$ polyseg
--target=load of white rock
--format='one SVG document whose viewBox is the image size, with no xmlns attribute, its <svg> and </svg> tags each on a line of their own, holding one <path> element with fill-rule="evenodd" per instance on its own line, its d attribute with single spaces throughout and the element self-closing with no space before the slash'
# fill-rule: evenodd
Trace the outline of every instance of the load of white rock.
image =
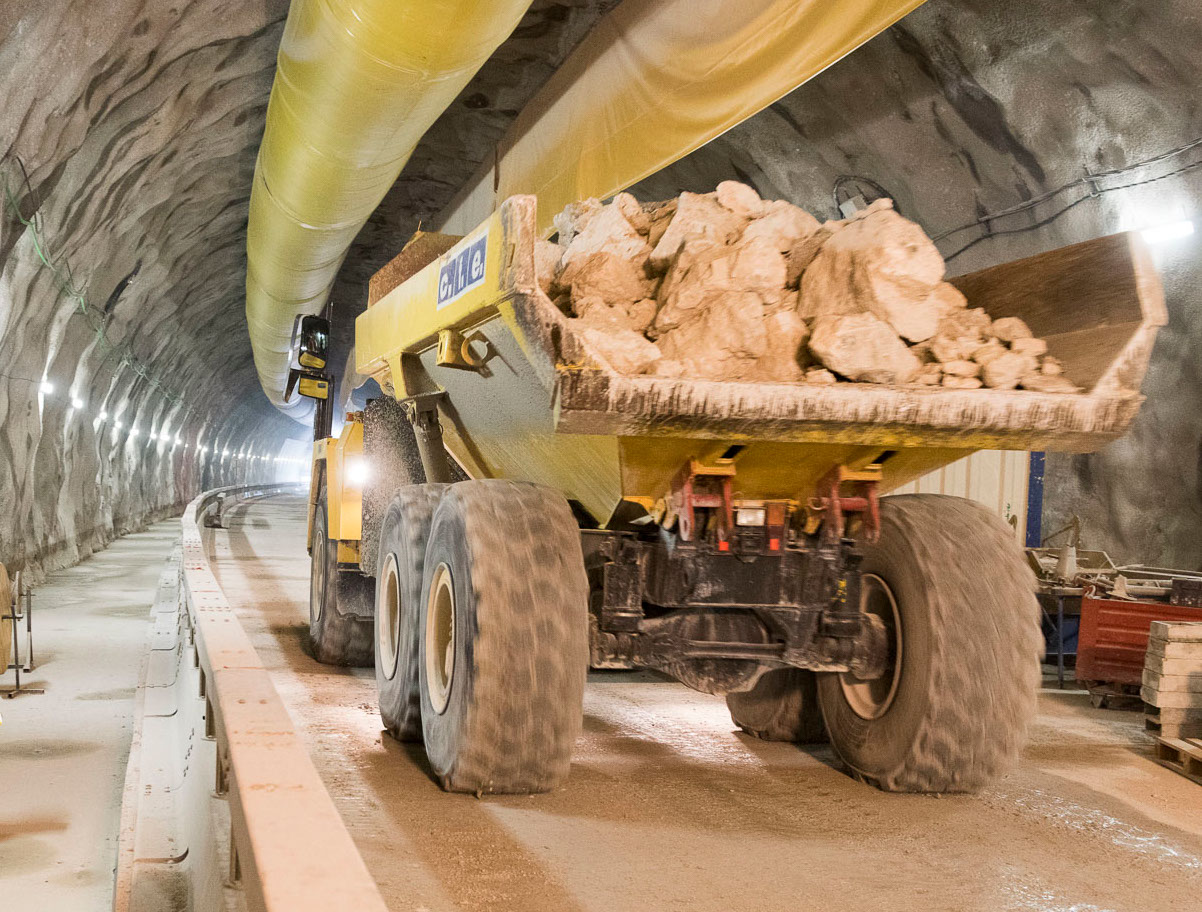
<svg viewBox="0 0 1202 912">
<path fill-rule="evenodd" d="M 885 384 L 1071 392 L 1079 390 L 1020 318 L 991 319 L 981 308 L 969 308 L 963 295 L 944 279 L 945 261 L 920 227 L 897 214 L 889 200 L 879 200 L 844 220 L 823 222 L 788 202 L 762 200 L 751 186 L 726 181 L 709 194 L 687 193 L 666 202 L 642 203 L 622 192 L 608 206 L 592 198 L 570 206 L 555 219 L 559 242 L 539 241 L 535 256 L 540 285 L 598 353 L 619 373 L 718 380 L 827 383 L 846 381 Z"/>
</svg>

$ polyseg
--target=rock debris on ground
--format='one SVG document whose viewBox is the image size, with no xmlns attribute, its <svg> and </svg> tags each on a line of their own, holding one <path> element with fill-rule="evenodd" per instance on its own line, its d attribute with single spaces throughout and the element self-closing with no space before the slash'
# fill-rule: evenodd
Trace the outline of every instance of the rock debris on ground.
<svg viewBox="0 0 1202 912">
<path fill-rule="evenodd" d="M 748 185 L 727 180 L 709 194 L 682 193 L 677 200 L 643 203 L 623 192 L 606 205 L 593 198 L 571 205 L 554 219 L 559 242 L 538 241 L 535 266 L 541 288 L 567 316 L 591 349 L 619 373 L 720 380 L 830 384 L 848 381 L 883 384 L 1071 392 L 1079 389 L 1019 317 L 991 318 L 944 279 L 945 262 L 921 227 L 897 214 L 890 200 L 880 199 L 844 220 L 824 222 L 786 201 L 765 201 Z"/>
</svg>

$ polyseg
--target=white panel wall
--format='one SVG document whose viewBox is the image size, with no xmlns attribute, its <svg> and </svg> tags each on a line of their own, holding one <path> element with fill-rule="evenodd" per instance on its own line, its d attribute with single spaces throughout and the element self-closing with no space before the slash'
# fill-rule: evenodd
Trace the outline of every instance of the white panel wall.
<svg viewBox="0 0 1202 912">
<path fill-rule="evenodd" d="M 890 492 L 895 493 L 932 493 L 958 496 L 975 500 L 997 513 L 1015 528 L 1015 539 L 1022 545 L 1025 537 L 1029 456 L 1028 452 L 987 450 L 975 453 Z"/>
</svg>

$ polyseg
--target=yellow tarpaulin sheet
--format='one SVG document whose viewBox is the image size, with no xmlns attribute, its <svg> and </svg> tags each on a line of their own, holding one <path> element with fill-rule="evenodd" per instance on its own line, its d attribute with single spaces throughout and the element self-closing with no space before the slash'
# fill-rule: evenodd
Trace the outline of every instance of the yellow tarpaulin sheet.
<svg viewBox="0 0 1202 912">
<path fill-rule="evenodd" d="M 552 217 L 570 202 L 590 196 L 606 198 L 673 163 L 790 92 L 919 6 L 923 0 L 627 0 L 602 20 L 523 111 L 499 144 L 495 161 L 479 173 L 443 214 L 442 230 L 463 234 L 484 220 L 504 198 L 520 193 L 538 196 L 540 229 L 549 234 Z"/>
</svg>

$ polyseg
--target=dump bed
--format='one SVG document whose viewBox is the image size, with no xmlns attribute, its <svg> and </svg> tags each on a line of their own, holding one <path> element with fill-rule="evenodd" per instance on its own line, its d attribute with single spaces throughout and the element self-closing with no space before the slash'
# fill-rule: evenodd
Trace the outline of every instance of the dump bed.
<svg viewBox="0 0 1202 912">
<path fill-rule="evenodd" d="M 974 307 L 983 307 L 990 317 L 1021 316 L 1083 392 L 1069 393 L 879 385 L 731 382 L 620 375 L 572 327 L 572 322 L 540 291 L 535 272 L 535 200 L 514 196 L 485 224 L 390 292 L 361 315 L 356 326 L 356 367 L 397 397 L 441 391 L 440 412 L 449 449 L 473 476 L 531 480 L 556 486 L 604 524 L 623 501 L 647 506 L 665 495 L 673 477 L 688 459 L 735 464 L 740 496 L 804 498 L 831 466 L 882 463 L 884 492 L 979 449 L 1092 451 L 1124 433 L 1143 399 L 1138 392 L 1157 330 L 1166 321 L 1161 287 L 1148 253 L 1137 233 L 1113 235 L 951 279 Z"/>
</svg>

